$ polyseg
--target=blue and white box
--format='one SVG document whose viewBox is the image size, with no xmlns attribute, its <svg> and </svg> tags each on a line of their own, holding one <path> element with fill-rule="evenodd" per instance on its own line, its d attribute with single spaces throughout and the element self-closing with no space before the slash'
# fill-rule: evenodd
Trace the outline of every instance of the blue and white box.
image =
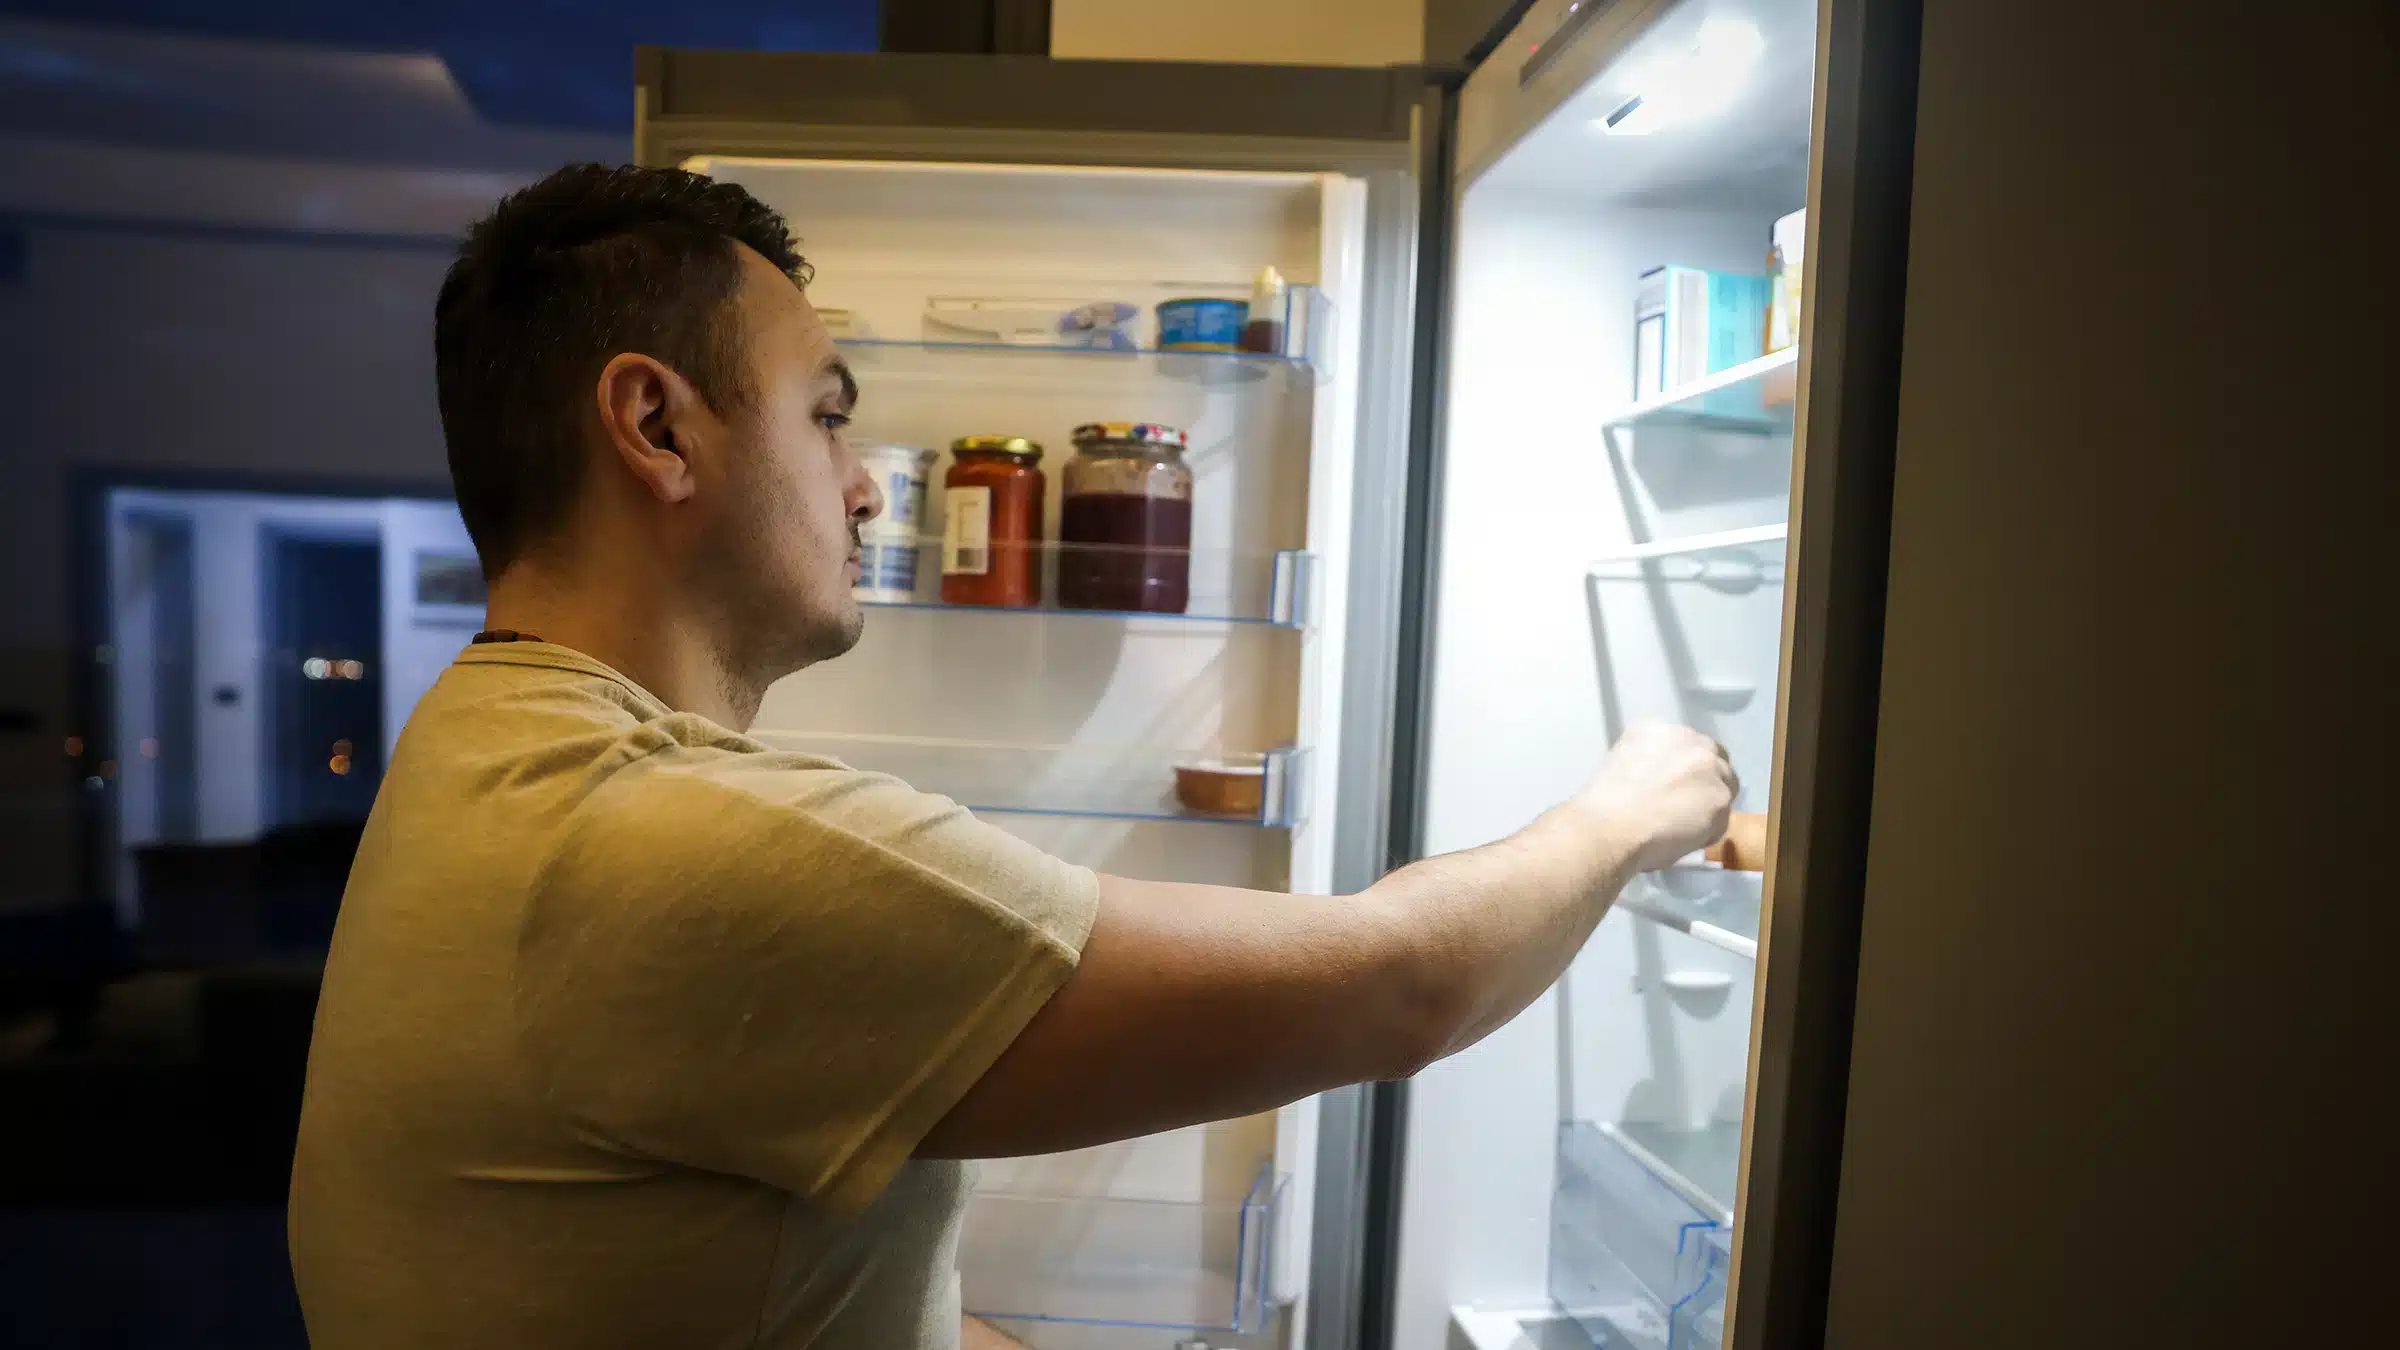
<svg viewBox="0 0 2400 1350">
<path fill-rule="evenodd" d="M 1643 272 L 1637 292 L 1635 346 L 1635 400 L 1649 399 L 1762 355 L 1770 286 L 1766 276 L 1669 265 Z"/>
</svg>

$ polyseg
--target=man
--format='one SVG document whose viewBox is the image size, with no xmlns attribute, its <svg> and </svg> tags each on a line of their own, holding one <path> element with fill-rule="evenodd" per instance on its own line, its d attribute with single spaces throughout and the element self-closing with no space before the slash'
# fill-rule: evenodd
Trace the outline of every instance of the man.
<svg viewBox="0 0 2400 1350">
<path fill-rule="evenodd" d="M 490 581 L 490 624 L 424 698 L 400 739 L 359 852 L 328 962 L 294 1167 L 289 1238 L 308 1329 L 317 1348 L 950 1347 L 961 1335 L 953 1257 L 967 1159 L 1059 1150 L 1260 1111 L 1339 1084 L 1405 1076 L 1495 1030 L 1553 982 L 1627 879 L 1719 838 L 1736 783 L 1720 748 L 1693 731 L 1645 726 L 1613 749 L 1586 790 L 1506 841 L 1409 866 L 1340 902 L 1109 877 L 1055 860 L 939 799 L 826 760 L 768 751 L 743 736 L 769 683 L 857 642 L 858 529 L 882 504 L 841 433 L 859 394 L 803 290 L 809 274 L 777 216 L 737 187 L 678 172 L 579 166 L 512 196 L 468 234 L 435 308 L 439 399 L 458 500 Z"/>
</svg>

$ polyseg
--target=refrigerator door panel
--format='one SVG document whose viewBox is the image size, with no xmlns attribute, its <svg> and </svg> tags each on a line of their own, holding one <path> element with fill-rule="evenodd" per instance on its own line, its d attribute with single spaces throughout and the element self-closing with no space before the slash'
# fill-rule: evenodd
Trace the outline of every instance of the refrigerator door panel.
<svg viewBox="0 0 2400 1350">
<path fill-rule="evenodd" d="M 1894 368 L 1871 317 L 1830 339 L 1851 385 L 1813 406 L 1799 392 L 1828 374 L 1805 350 L 1769 350 L 1776 222 L 1806 207 L 1813 235 L 1793 262 L 1810 344 L 1853 303 L 1874 315 L 1904 255 L 1879 253 L 1907 178 L 1891 179 L 1887 139 L 1812 170 L 1811 147 L 1834 131 L 1890 137 L 1891 71 L 1915 68 L 1887 39 L 1894 22 L 1866 0 L 1540 0 L 1467 81 L 1460 97 L 1453 293 L 1448 314 L 1430 690 L 1418 845 L 1431 854 L 1500 839 L 1579 788 L 1613 739 L 1645 717 L 1696 725 L 1726 745 L 1745 784 L 1736 809 L 1767 814 L 1791 851 L 1780 879 L 1687 865 L 1635 880 L 1544 1000 L 1479 1047 L 1422 1075 L 1411 1088 L 1394 1346 L 1430 1350 L 1468 1329 L 1454 1307 L 1511 1308 L 1638 1344 L 1709 1345 L 1724 1337 L 1736 1259 L 1799 1261 L 1831 1230 L 1806 1187 L 1833 1174 L 1839 1131 L 1811 1112 L 1841 1092 L 1840 1064 L 1820 1051 L 1845 1028 L 1856 890 L 1842 891 L 1853 779 L 1872 753 L 1872 678 L 1864 722 L 1843 715 L 1875 653 L 1889 459 L 1871 440 L 1875 373 Z M 1827 66 L 1820 39 L 1878 25 L 1881 86 L 1843 88 L 1859 64 Z M 1812 1324 L 1791 1282 L 1730 1334 L 1746 1339 Z M 1753 1215 L 1744 1179 L 1745 1150 L 1763 1129 L 1776 1175 Z M 1674 1201 L 1623 1212 L 1620 1177 L 1639 1174 Z M 1789 980 L 1766 960 L 1779 936 L 1796 955 Z M 1809 534 L 1792 540 L 1802 497 L 1816 504 Z M 1761 1038 L 1790 1060 L 1758 1072 Z M 1795 761 L 1785 726 L 1810 719 Z"/>
<path fill-rule="evenodd" d="M 1742 1165 L 1743 1220 L 1736 1227 L 1726 1307 L 1726 1344 L 1745 1350 L 1822 1344 L 1830 1283 L 1864 902 L 1890 553 L 1919 66 L 1919 0 L 1837 0 L 1824 6 L 1816 58 L 1805 292 L 1809 302 L 1800 353 L 1792 541 L 1775 735 L 1773 859 L 1768 872 Z"/>
<path fill-rule="evenodd" d="M 863 387 L 859 437 L 933 448 L 911 578 L 875 602 L 859 650 L 770 690 L 761 726 L 955 796 L 1058 855 L 1114 872 L 1324 894 L 1371 879 L 1382 849 L 1380 732 L 1388 723 L 1392 604 L 1376 595 L 1353 613 L 1353 585 L 1376 588 L 1400 526 L 1415 238 L 1415 74 L 945 57 L 848 58 L 644 50 L 640 63 L 639 156 L 739 181 L 786 214 L 816 270 L 809 295 L 834 324 Z M 1321 1139 L 1316 1100 L 1266 1116 L 986 1170 L 963 1263 L 970 1310 L 1018 1317 L 1008 1328 L 1041 1348 L 1123 1342 L 1071 1323 L 1177 1326 L 1261 1336 L 1308 1324 L 1312 1261 L 1350 1262 L 1357 1227 L 1337 1226 L 1318 1249 L 1315 1212 L 1354 1213 L 1354 1165 L 1317 1185 L 1317 1162 L 1346 1136 Z M 1046 447 L 1039 467 L 1056 485 L 1077 423 L 1138 418 L 1188 429 L 1192 478 L 1189 612 L 1152 616 L 1072 611 L 1064 584 L 1079 555 L 1055 545 L 1035 555 L 1035 605 L 977 613 L 941 603 L 944 571 L 968 556 L 945 537 L 947 442 L 966 433 L 1026 434 Z M 1290 282 L 1291 359 L 1059 350 L 1041 324 L 1093 301 L 1129 309 L 1122 341 L 1154 352 L 1159 303 L 1188 296 L 1240 299 L 1268 264 Z M 1264 829 L 1185 820 L 1171 760 L 1262 751 L 1273 769 Z M 1107 1261 L 1172 1266 L 1182 1251 L 1191 1268 L 1135 1289 Z M 1047 486 L 1043 535 L 1058 538 L 1064 509 Z"/>
<path fill-rule="evenodd" d="M 1440 437 L 1437 416 L 1450 257 L 1450 169 L 1456 113 L 1456 82 L 1445 79 L 1426 84 L 1416 116 L 1415 169 L 1407 191 L 1382 194 L 1371 202 L 1366 309 L 1389 316 L 1362 334 L 1362 363 L 1375 383 L 1361 387 L 1361 445 L 1405 445 L 1406 455 L 1358 457 L 1349 563 L 1353 633 L 1344 676 L 1346 706 L 1389 710 L 1389 717 L 1350 716 L 1343 723 L 1343 755 L 1350 777 L 1334 808 L 1342 815 L 1333 870 L 1337 893 L 1352 893 L 1418 855 L 1415 798 L 1423 710 L 1427 602 L 1438 559 L 1430 546 Z M 1375 1083 L 1324 1094 L 1319 1100 L 1318 1183 L 1305 1344 L 1321 1350 L 1388 1346 L 1400 1234 L 1401 1164 L 1407 1083 Z"/>
</svg>

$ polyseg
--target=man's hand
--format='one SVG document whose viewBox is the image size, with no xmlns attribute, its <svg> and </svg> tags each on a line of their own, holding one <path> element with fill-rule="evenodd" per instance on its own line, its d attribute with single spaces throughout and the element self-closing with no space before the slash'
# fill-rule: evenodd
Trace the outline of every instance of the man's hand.
<svg viewBox="0 0 2400 1350">
<path fill-rule="evenodd" d="M 1724 837 L 1739 782 L 1722 745 L 1690 728 L 1646 720 L 1633 726 L 1608 753 L 1593 778 L 1574 802 L 1623 835 L 1635 849 L 1633 864 L 1636 871 L 1655 871 Z"/>
</svg>

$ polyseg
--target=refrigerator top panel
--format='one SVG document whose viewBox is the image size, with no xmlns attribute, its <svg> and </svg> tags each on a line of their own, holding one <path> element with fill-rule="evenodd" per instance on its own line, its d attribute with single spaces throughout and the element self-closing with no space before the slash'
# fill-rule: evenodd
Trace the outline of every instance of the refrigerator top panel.
<svg viewBox="0 0 2400 1350">
<path fill-rule="evenodd" d="M 835 268 L 819 267 L 821 304 L 859 270 L 954 274 L 941 284 L 973 292 L 993 286 L 1034 299 L 1065 286 L 1071 298 L 1090 299 L 1075 288 L 1105 283 L 1099 293 L 1151 304 L 1188 293 L 1246 299 L 1261 268 L 1273 265 L 1288 283 L 1317 282 L 1325 180 L 1309 173 L 694 156 L 683 167 L 742 184 L 785 215 L 811 255 L 837 259 Z M 899 336 L 887 325 L 877 336 Z"/>
<path fill-rule="evenodd" d="M 643 164 L 674 164 L 694 155 L 791 156 L 1359 172 L 1409 168 L 1413 115 L 1424 81 L 1415 67 L 1343 68 L 1158 62 L 1062 61 L 1041 57 L 730 52 L 641 47 L 637 52 L 636 156 Z"/>
<path fill-rule="evenodd" d="M 1469 82 L 1461 100 L 1461 188 L 1519 193 L 1571 206 L 1782 213 L 1798 208 L 1805 197 L 1817 10 L 1811 0 L 1587 0 L 1573 12 L 1593 18 L 1549 33 L 1545 11 L 1566 9 L 1565 0 L 1546 0 Z"/>
</svg>

